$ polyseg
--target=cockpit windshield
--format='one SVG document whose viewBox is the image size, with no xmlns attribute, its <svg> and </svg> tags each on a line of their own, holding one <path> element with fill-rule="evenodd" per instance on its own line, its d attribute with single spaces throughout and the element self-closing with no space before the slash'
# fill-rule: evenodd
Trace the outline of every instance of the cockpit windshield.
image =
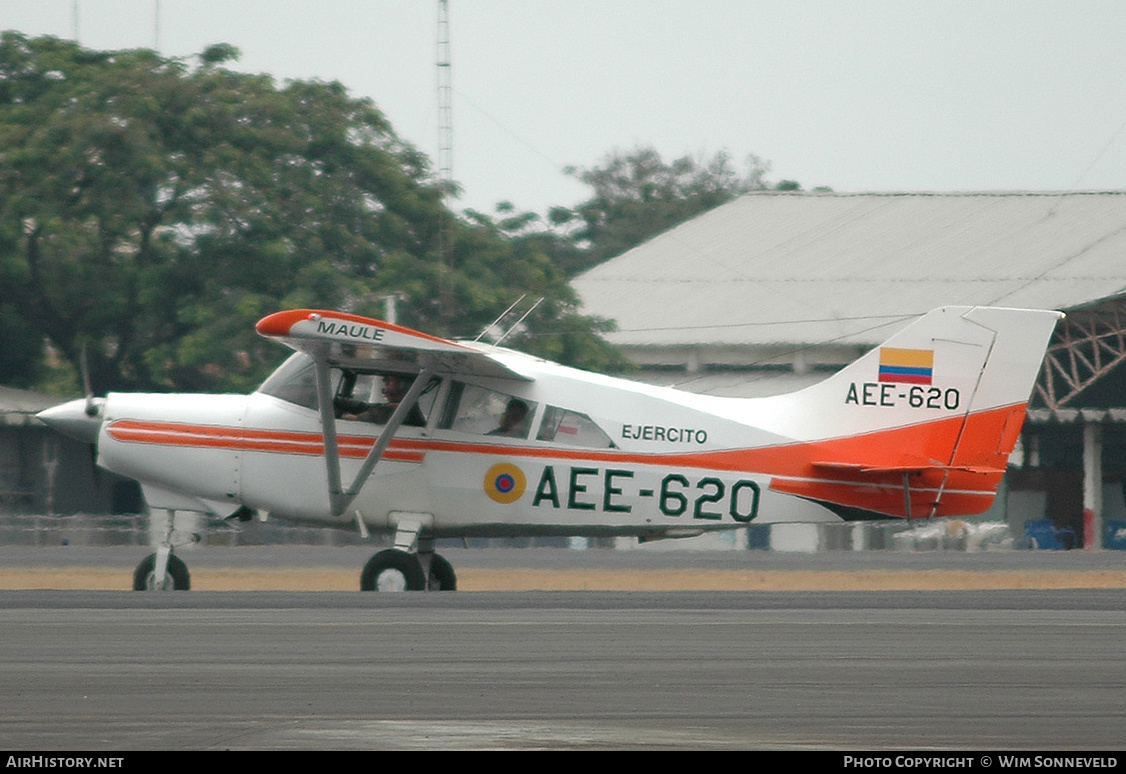
<svg viewBox="0 0 1126 774">
<path fill-rule="evenodd" d="M 294 353 L 260 385 L 258 392 L 308 408 L 317 409 L 317 396 L 314 363 L 310 357 L 302 353 Z M 335 378 L 339 380 L 339 372 L 335 372 Z"/>
</svg>

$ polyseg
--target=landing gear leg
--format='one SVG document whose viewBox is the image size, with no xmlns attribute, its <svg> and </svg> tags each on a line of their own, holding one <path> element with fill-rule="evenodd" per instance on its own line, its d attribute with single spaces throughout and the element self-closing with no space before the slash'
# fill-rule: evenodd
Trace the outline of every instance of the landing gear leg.
<svg viewBox="0 0 1126 774">
<path fill-rule="evenodd" d="M 135 569 L 133 580 L 133 589 L 139 591 L 190 590 L 190 576 L 186 564 L 172 553 L 173 549 L 172 539 L 175 521 L 175 511 L 170 509 L 166 512 L 168 517 L 163 539 L 155 553 L 148 556 L 139 563 Z"/>
</svg>

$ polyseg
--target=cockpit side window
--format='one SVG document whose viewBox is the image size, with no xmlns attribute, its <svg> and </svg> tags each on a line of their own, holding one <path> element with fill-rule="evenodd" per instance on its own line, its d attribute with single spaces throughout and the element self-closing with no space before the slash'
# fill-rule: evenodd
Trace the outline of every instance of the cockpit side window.
<svg viewBox="0 0 1126 774">
<path fill-rule="evenodd" d="M 365 421 L 377 424 L 386 424 L 411 387 L 415 377 L 409 374 L 389 373 L 359 373 L 349 370 L 345 370 L 337 388 L 334 399 L 334 408 L 337 418 Z M 425 427 L 436 399 L 439 380 L 435 378 L 424 389 L 414 406 L 410 408 L 403 422 L 405 426 Z"/>
<path fill-rule="evenodd" d="M 548 405 L 545 410 L 536 440 L 589 448 L 613 448 L 614 444 L 608 435 L 584 414 Z"/>
<path fill-rule="evenodd" d="M 367 373 L 334 368 L 329 372 L 334 399 L 336 417 L 385 424 L 411 385 L 413 376 L 394 373 Z M 263 383 L 258 392 L 313 410 L 318 409 L 315 369 L 312 359 L 300 352 L 292 356 Z M 438 380 L 434 380 L 423 393 L 404 421 L 406 426 L 424 426 L 436 400 Z"/>
</svg>

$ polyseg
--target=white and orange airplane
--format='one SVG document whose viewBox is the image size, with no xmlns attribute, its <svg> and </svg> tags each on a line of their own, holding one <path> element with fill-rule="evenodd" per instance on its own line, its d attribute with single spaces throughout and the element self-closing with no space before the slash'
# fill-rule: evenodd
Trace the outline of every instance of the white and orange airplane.
<svg viewBox="0 0 1126 774">
<path fill-rule="evenodd" d="M 137 566 L 134 588 L 189 588 L 189 571 L 173 550 L 184 543 L 175 529 L 175 513 L 189 511 L 220 517 L 284 518 L 394 534 L 394 547 L 375 554 L 361 572 L 361 589 L 455 589 L 451 564 L 433 551 L 436 538 L 529 535 L 680 537 L 771 520 L 771 503 L 784 495 L 811 501 L 846 520 L 977 515 L 990 507 L 1021 429 L 1028 399 L 1059 312 L 978 307 L 946 307 L 930 312 L 827 380 L 789 395 L 741 399 L 699 395 L 591 374 L 483 343 L 450 341 L 374 319 L 330 311 L 298 310 L 275 313 L 258 322 L 257 331 L 297 351 L 251 395 L 119 394 L 67 403 L 39 414 L 48 425 L 97 444 L 99 466 L 139 480 L 149 507 L 169 511 L 169 527 L 158 550 Z"/>
</svg>

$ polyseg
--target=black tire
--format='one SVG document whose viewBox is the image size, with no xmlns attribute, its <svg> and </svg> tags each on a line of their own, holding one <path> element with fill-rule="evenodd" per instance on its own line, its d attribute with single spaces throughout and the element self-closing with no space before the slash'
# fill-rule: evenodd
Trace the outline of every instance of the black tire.
<svg viewBox="0 0 1126 774">
<path fill-rule="evenodd" d="M 430 567 L 429 590 L 438 591 L 452 591 L 456 590 L 456 575 L 452 566 L 445 558 L 437 554 L 433 554 Z"/>
<path fill-rule="evenodd" d="M 389 549 L 377 553 L 369 560 L 362 571 L 360 587 L 362 591 L 419 591 L 424 589 L 425 581 L 417 556 L 397 549 Z"/>
<path fill-rule="evenodd" d="M 166 571 L 165 590 L 190 590 L 190 575 L 186 564 L 175 555 L 169 555 Z M 133 591 L 144 591 L 153 590 L 153 579 L 156 561 L 156 554 L 151 554 L 141 561 L 135 569 L 133 580 Z"/>
</svg>

